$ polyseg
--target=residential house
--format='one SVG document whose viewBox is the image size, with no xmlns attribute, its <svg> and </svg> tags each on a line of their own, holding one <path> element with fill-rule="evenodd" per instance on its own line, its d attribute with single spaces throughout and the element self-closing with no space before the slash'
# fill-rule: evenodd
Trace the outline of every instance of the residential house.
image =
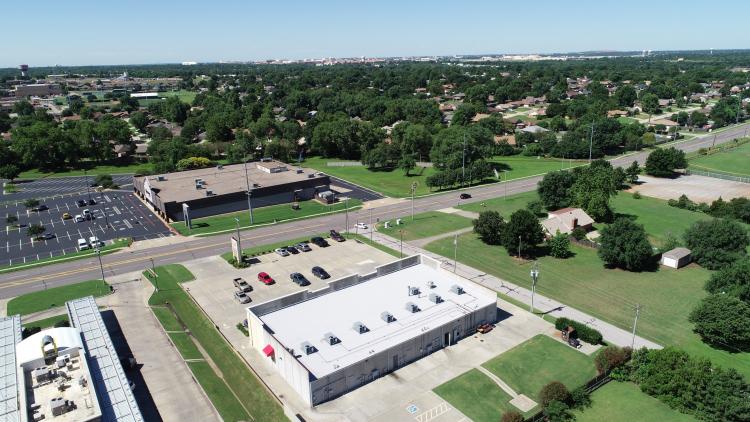
<svg viewBox="0 0 750 422">
<path fill-rule="evenodd" d="M 544 229 L 550 236 L 554 236 L 558 232 L 566 234 L 572 233 L 578 226 L 588 232 L 592 229 L 594 221 L 585 211 L 580 208 L 564 208 L 559 210 L 548 213 L 548 218 L 541 222 Z"/>
</svg>

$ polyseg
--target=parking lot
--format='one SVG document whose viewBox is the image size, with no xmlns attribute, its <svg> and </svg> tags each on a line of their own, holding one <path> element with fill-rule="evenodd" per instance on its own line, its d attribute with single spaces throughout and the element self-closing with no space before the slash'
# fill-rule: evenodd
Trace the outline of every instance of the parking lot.
<svg viewBox="0 0 750 422">
<path fill-rule="evenodd" d="M 18 179 L 14 183 L 19 192 L 4 194 L 0 189 L 0 202 L 4 203 L 20 201 L 31 198 L 44 199 L 66 195 L 74 195 L 87 192 L 87 184 L 89 188 L 94 181 L 95 176 L 73 176 L 69 177 L 51 178 L 29 180 Z M 113 182 L 123 188 L 128 189 L 132 184 L 132 175 L 112 175 Z"/>
<path fill-rule="evenodd" d="M 65 255 L 78 251 L 77 239 L 87 239 L 94 237 L 108 245 L 114 239 L 129 237 L 138 240 L 167 236 L 171 235 L 169 229 L 144 205 L 129 191 L 111 191 L 100 193 L 91 191 L 91 197 L 96 204 L 78 208 L 76 202 L 81 199 L 88 202 L 89 197 L 86 193 L 73 195 L 63 195 L 39 201 L 49 209 L 37 212 L 23 206 L 23 201 L 0 204 L 0 214 L 4 220 L 9 215 L 17 216 L 19 228 L 6 224 L 0 234 L 0 266 L 31 262 L 38 259 Z M 44 240 L 36 240 L 27 235 L 27 227 L 33 224 L 41 224 L 46 228 L 45 233 L 55 234 L 53 238 Z M 83 209 L 88 209 L 93 217 L 90 221 L 75 222 L 75 216 L 84 213 Z M 65 213 L 71 214 L 72 219 L 63 219 Z"/>
</svg>

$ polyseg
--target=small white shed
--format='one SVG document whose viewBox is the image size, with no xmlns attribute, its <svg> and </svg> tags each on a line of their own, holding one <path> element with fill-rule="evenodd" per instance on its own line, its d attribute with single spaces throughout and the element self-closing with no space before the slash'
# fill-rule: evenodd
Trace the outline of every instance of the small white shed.
<svg viewBox="0 0 750 422">
<path fill-rule="evenodd" d="M 678 247 L 662 254 L 661 263 L 662 265 L 673 268 L 679 268 L 685 266 L 691 262 L 691 252 L 688 248 Z"/>
</svg>

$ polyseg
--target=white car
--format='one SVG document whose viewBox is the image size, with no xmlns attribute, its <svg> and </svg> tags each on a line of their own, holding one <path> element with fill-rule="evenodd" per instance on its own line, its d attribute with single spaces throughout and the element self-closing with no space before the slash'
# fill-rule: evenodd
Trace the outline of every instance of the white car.
<svg viewBox="0 0 750 422">
<path fill-rule="evenodd" d="M 362 230 L 366 230 L 368 229 L 368 225 L 364 223 L 359 222 L 357 223 L 356 224 L 356 228 Z"/>
<path fill-rule="evenodd" d="M 289 252 L 285 249 L 283 248 L 278 248 L 274 250 L 274 252 L 283 257 L 289 256 Z"/>
<path fill-rule="evenodd" d="M 80 238 L 77 242 L 79 250 L 81 251 L 84 250 L 89 249 L 92 247 L 91 246 L 84 238 Z"/>
<path fill-rule="evenodd" d="M 89 242 L 91 246 L 92 247 L 96 247 L 103 246 L 103 242 L 101 242 L 96 236 L 93 236 L 89 237 Z"/>
<path fill-rule="evenodd" d="M 82 215 L 78 214 L 76 216 L 75 214 L 74 221 L 77 222 L 81 222 L 85 221 L 84 217 Z"/>
</svg>

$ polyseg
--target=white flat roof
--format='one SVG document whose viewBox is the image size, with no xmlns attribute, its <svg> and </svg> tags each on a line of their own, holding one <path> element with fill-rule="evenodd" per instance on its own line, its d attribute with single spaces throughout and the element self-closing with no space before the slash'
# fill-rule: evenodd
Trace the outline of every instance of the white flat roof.
<svg viewBox="0 0 750 422">
<path fill-rule="evenodd" d="M 300 362 L 318 379 L 375 354 L 416 337 L 422 333 L 444 325 L 476 310 L 496 303 L 497 298 L 495 293 L 442 269 L 437 269 L 423 263 L 418 264 L 393 272 L 265 314 L 259 317 L 273 332 L 276 339 L 288 349 L 293 349 Z M 362 323 L 370 330 L 362 335 L 352 327 L 357 321 Z M 329 332 L 339 338 L 342 342 L 331 346 L 325 339 Z M 307 341 L 319 351 L 307 355 L 301 346 Z M 390 312 L 397 320 L 388 324 L 381 317 L 382 312 Z M 416 304 L 421 311 L 415 313 L 405 310 L 408 302 Z M 429 295 L 434 293 L 440 296 L 444 302 L 436 304 L 429 300 Z M 460 295 L 451 291 L 452 285 L 459 285 L 466 292 Z M 420 293 L 416 296 L 407 294 L 410 286 L 419 287 Z M 421 260 L 431 260 L 437 267 L 440 263 L 422 255 Z M 429 288 L 428 282 L 434 283 L 434 288 Z"/>
<path fill-rule="evenodd" d="M 18 366 L 16 362 L 16 345 L 21 342 L 21 321 L 19 315 L 7 317 L 0 319 L 0 421 L 7 422 L 20 421 L 19 403 L 18 378 L 17 376 Z"/>
</svg>

